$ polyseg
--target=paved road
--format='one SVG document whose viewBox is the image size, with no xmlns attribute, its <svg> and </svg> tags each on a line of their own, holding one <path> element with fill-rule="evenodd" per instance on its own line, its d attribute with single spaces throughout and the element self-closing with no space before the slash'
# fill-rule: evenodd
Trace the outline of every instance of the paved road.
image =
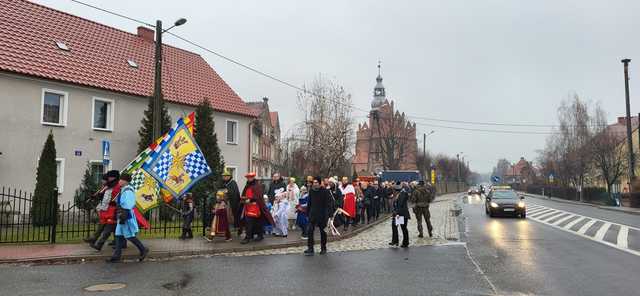
<svg viewBox="0 0 640 296">
<path fill-rule="evenodd" d="M 464 213 L 466 225 L 466 239 L 471 255 L 501 295 L 640 295 L 640 283 L 634 279 L 640 269 L 640 256 L 623 251 L 616 248 L 550 225 L 541 221 L 550 221 L 558 218 L 552 215 L 557 212 L 566 219 L 560 211 L 554 211 L 552 207 L 563 207 L 558 203 L 544 203 L 551 216 L 545 215 L 536 218 L 533 208 L 539 211 L 543 209 L 535 199 L 527 199 L 531 212 L 528 219 L 490 218 L 485 215 L 482 202 L 478 200 L 464 205 Z M 638 216 L 622 217 L 619 213 L 602 210 L 597 216 L 604 219 L 609 213 L 614 221 L 627 221 Z M 581 209 L 581 213 L 587 214 L 586 209 Z"/>
<path fill-rule="evenodd" d="M 372 249 L 366 246 L 358 250 L 334 252 L 324 256 L 302 257 L 299 252 L 277 255 L 248 254 L 244 256 L 223 256 L 182 260 L 108 265 L 99 263 L 52 266 L 0 266 L 0 286 L 4 295 L 90 295 L 82 287 L 103 283 L 124 283 L 128 286 L 122 290 L 98 294 L 101 295 L 362 295 L 640 295 L 640 283 L 635 279 L 640 268 L 639 256 L 550 225 L 542 220 L 486 218 L 480 200 L 463 205 L 464 234 L 462 243 L 442 244 L 442 240 L 434 240 L 435 246 L 428 246 L 429 242 L 412 240 L 417 244 L 408 250 L 383 247 L 388 235 L 380 235 L 389 225 L 380 225 L 371 230 L 369 240 L 374 240 Z M 533 209 L 542 210 L 541 205 L 530 205 Z M 415 228 L 415 221 L 410 221 L 410 228 Z"/>
</svg>

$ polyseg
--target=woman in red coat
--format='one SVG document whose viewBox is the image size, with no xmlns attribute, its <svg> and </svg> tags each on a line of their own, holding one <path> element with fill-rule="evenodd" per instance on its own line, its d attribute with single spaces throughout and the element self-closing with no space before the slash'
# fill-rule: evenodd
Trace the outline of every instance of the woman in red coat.
<svg viewBox="0 0 640 296">
<path fill-rule="evenodd" d="M 349 224 L 355 222 L 356 212 L 356 201 L 355 188 L 348 181 L 348 177 L 343 177 L 342 182 L 340 188 L 343 198 L 343 209 L 349 216 L 344 227 L 346 231 Z"/>
</svg>

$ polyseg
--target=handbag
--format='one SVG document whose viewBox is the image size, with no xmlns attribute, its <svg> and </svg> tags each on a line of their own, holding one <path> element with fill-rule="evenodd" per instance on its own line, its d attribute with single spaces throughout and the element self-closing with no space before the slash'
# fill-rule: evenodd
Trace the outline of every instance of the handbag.
<svg viewBox="0 0 640 296">
<path fill-rule="evenodd" d="M 259 218 L 260 216 L 260 210 L 258 204 L 254 202 L 250 203 L 249 203 L 244 206 L 245 212 L 245 216 L 253 218 Z"/>
</svg>

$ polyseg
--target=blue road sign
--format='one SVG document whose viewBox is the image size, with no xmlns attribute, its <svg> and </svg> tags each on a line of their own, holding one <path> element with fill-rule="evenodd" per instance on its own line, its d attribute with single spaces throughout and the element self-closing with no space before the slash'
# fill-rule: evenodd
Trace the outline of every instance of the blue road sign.
<svg viewBox="0 0 640 296">
<path fill-rule="evenodd" d="M 102 152 L 103 164 L 105 167 L 108 166 L 108 165 L 110 161 L 110 144 L 109 140 L 103 139 L 102 142 Z"/>
<path fill-rule="evenodd" d="M 499 183 L 501 179 L 499 176 L 492 176 L 492 178 L 491 178 L 494 183 Z"/>
</svg>

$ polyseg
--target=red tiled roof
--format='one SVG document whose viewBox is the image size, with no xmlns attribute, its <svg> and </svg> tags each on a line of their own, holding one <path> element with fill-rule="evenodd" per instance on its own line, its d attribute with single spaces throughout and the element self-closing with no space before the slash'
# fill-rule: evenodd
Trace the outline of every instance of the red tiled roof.
<svg viewBox="0 0 640 296">
<path fill-rule="evenodd" d="M 136 35 L 24 0 L 0 0 L 0 14 L 2 18 L 0 25 L 0 71 L 10 72 L 103 89 L 138 96 L 150 96 L 153 92 L 154 69 L 153 65 L 155 44 Z M 196 105 L 205 98 L 211 100 L 213 108 L 219 111 L 255 117 L 255 113 L 251 111 L 245 103 L 199 55 L 167 45 L 163 45 L 163 93 L 166 100 L 181 104 Z M 69 51 L 60 50 L 55 41 L 61 41 L 69 47 Z M 127 65 L 128 58 L 138 64 L 137 69 Z"/>
<path fill-rule="evenodd" d="M 272 112 L 269 113 L 271 122 L 273 128 L 275 128 L 277 127 L 279 123 L 278 112 L 276 111 Z"/>
</svg>

